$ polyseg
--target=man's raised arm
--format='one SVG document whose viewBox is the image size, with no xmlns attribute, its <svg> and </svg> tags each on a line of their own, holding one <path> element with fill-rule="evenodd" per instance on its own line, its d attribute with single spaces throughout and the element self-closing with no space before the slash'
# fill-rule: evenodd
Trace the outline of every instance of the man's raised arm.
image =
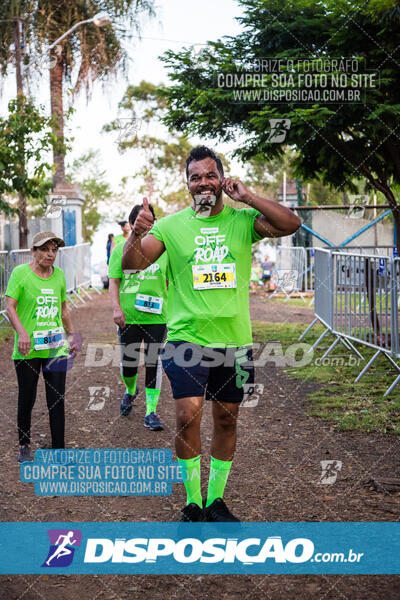
<svg viewBox="0 0 400 600">
<path fill-rule="evenodd" d="M 147 198 L 143 198 L 143 210 L 140 210 L 130 235 L 124 245 L 121 265 L 123 270 L 131 269 L 134 270 L 143 270 L 158 259 L 165 250 L 165 245 L 153 235 L 147 235 L 143 237 L 152 227 L 154 223 L 154 219 L 149 207 Z"/>
<path fill-rule="evenodd" d="M 237 201 L 242 202 L 255 209 L 261 213 L 254 222 L 254 228 L 257 233 L 263 237 L 282 237 L 291 235 L 297 231 L 301 225 L 301 221 L 292 210 L 273 200 L 263 198 L 247 189 L 241 181 L 228 178 L 224 178 L 222 187 L 229 197 Z"/>
</svg>

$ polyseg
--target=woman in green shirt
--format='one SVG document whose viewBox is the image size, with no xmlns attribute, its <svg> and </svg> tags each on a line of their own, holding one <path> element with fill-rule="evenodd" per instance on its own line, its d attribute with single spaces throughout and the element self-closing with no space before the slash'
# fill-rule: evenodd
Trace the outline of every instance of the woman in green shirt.
<svg viewBox="0 0 400 600">
<path fill-rule="evenodd" d="M 110 284 L 109 289 L 113 310 L 114 321 L 117 326 L 121 347 L 121 374 L 126 390 L 120 406 L 121 416 L 127 416 L 131 413 L 134 401 L 138 393 L 137 385 L 138 367 L 141 343 L 144 342 L 145 362 L 145 380 L 146 414 L 144 418 L 144 426 L 154 431 L 163 430 L 163 425 L 157 413 L 158 402 L 161 391 L 162 373 L 160 352 L 166 332 L 167 308 L 167 272 L 168 264 L 166 251 L 149 269 L 135 273 L 124 272 L 121 266 L 121 262 L 124 243 L 119 243 L 111 254 L 108 273 Z M 143 209 L 143 205 L 135 205 L 128 217 L 132 228 L 138 215 Z M 149 204 L 149 209 L 155 217 L 153 208 Z"/>
<path fill-rule="evenodd" d="M 18 462 L 32 460 L 30 449 L 31 414 L 36 398 L 37 385 L 41 369 L 43 371 L 53 448 L 63 448 L 65 423 L 64 412 L 64 402 L 66 371 L 66 363 L 69 352 L 73 355 L 78 350 L 75 338 L 72 334 L 72 325 L 66 302 L 66 283 L 63 271 L 53 265 L 59 248 L 66 243 L 51 232 L 40 232 L 33 239 L 31 251 L 33 262 L 15 267 L 12 272 L 6 289 L 7 313 L 8 318 L 15 331 L 14 349 L 12 356 L 15 365 L 18 383 L 18 414 L 17 418 L 19 441 L 19 449 Z"/>
<path fill-rule="evenodd" d="M 113 250 L 119 243 L 124 242 L 128 239 L 131 230 L 130 226 L 129 221 L 123 220 L 118 222 L 121 228 L 122 232 L 120 235 L 115 236 L 112 242 L 111 246 L 110 255 Z"/>
</svg>

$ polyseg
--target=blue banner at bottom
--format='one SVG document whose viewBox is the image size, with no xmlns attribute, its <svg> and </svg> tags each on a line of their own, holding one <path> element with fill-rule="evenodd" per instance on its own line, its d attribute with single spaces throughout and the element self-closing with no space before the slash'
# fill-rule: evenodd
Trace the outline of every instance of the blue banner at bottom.
<svg viewBox="0 0 400 600">
<path fill-rule="evenodd" d="M 55 523 L 8 522 L 0 524 L 0 573 L 5 574 L 241 574 L 400 574 L 400 522 L 328 523 L 324 522 L 272 523 L 158 523 L 59 522 Z"/>
</svg>

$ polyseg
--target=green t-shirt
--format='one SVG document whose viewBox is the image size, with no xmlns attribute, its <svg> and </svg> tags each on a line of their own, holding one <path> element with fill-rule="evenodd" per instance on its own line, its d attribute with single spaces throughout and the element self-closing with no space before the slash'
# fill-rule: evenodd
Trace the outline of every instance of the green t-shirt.
<svg viewBox="0 0 400 600">
<path fill-rule="evenodd" d="M 238 209 L 226 205 L 218 215 L 207 217 L 198 217 L 191 207 L 159 220 L 149 232 L 165 245 L 169 260 L 168 341 L 186 341 L 209 347 L 227 347 L 251 345 L 252 337 L 249 310 L 249 285 L 251 266 L 251 251 L 253 243 L 263 238 L 254 231 L 254 220 L 260 213 L 254 209 Z"/>
<path fill-rule="evenodd" d="M 14 267 L 9 280 L 5 295 L 17 300 L 17 313 L 23 326 L 31 338 L 31 349 L 28 355 L 24 356 L 18 352 L 18 335 L 16 332 L 12 359 L 28 359 L 36 357 L 44 358 L 68 355 L 68 348 L 61 316 L 61 303 L 66 300 L 66 283 L 63 271 L 57 267 L 53 267 L 53 274 L 48 278 L 43 278 L 34 273 L 28 263 Z"/>
<path fill-rule="evenodd" d="M 116 236 L 113 239 L 113 244 L 118 245 L 122 242 L 124 242 L 129 238 L 126 238 L 121 234 Z"/>
<path fill-rule="evenodd" d="M 116 278 L 121 279 L 119 291 L 121 310 L 124 312 L 127 324 L 141 323 L 146 324 L 167 323 L 167 287 L 166 283 L 168 262 L 166 251 L 157 261 L 144 270 L 137 273 L 124 273 L 121 267 L 122 254 L 124 245 L 120 243 L 115 248 L 110 257 L 108 273 L 109 278 Z"/>
</svg>

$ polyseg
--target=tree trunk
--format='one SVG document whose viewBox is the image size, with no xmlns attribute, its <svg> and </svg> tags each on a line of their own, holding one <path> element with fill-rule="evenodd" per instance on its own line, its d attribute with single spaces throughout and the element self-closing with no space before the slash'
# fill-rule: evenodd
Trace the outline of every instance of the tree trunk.
<svg viewBox="0 0 400 600">
<path fill-rule="evenodd" d="M 397 202 L 391 190 L 388 189 L 384 191 L 385 198 L 386 197 L 391 208 L 394 220 L 394 226 L 396 234 L 396 241 L 397 253 L 400 257 L 400 207 Z"/>
<path fill-rule="evenodd" d="M 23 85 L 21 69 L 21 53 L 20 30 L 20 19 L 15 17 L 14 22 L 14 41 L 15 51 L 16 73 L 17 95 L 23 95 Z"/>
<path fill-rule="evenodd" d="M 21 98 L 23 95 L 23 84 L 21 68 L 21 52 L 20 29 L 20 18 L 14 18 L 14 43 L 15 51 L 16 73 L 17 95 Z M 26 199 L 23 194 L 19 191 L 18 196 L 19 226 L 19 249 L 26 249 L 28 246 L 28 233 L 26 207 L 27 207 Z M 22 157 L 24 154 L 24 145 L 22 140 L 19 150 Z M 25 168 L 24 160 L 21 165 L 21 171 L 24 172 Z M 24 107 L 20 107 L 22 111 Z"/>
<path fill-rule="evenodd" d="M 50 69 L 50 82 L 51 104 L 51 113 L 55 120 L 53 127 L 53 132 L 58 136 L 58 141 L 53 151 L 53 161 L 56 168 L 53 178 L 53 190 L 57 185 L 65 183 L 65 175 L 64 154 L 62 150 L 64 128 L 63 117 L 63 52 L 52 55 L 52 59 L 57 62 L 54 67 Z"/>
<path fill-rule="evenodd" d="M 396 234 L 396 241 L 397 253 L 399 257 L 400 255 L 400 206 L 397 205 L 395 209 L 392 209 L 392 213 L 394 218 L 394 226 Z"/>
<path fill-rule="evenodd" d="M 18 194 L 18 201 L 19 223 L 19 249 L 26 249 L 28 246 L 28 233 L 27 218 L 26 209 L 27 205 L 25 196 L 20 192 Z"/>
</svg>

